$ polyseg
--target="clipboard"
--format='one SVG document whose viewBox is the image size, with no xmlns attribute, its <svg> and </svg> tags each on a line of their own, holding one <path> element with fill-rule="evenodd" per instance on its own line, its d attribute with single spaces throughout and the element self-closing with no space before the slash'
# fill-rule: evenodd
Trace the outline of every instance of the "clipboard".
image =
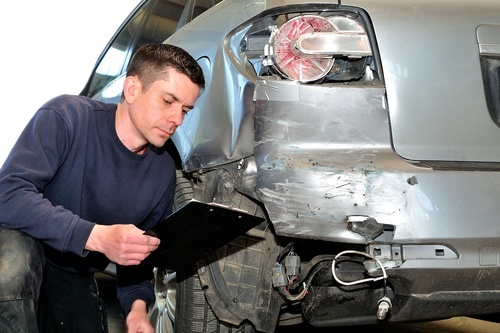
<svg viewBox="0 0 500 333">
<path fill-rule="evenodd" d="M 264 218 L 249 214 L 245 211 L 213 203 L 204 203 L 193 199 L 187 204 L 167 217 L 146 233 L 153 236 L 160 238 L 161 242 L 158 248 L 151 256 L 154 264 L 158 267 L 177 270 L 188 265 L 193 265 L 198 261 L 264 221 Z"/>
</svg>

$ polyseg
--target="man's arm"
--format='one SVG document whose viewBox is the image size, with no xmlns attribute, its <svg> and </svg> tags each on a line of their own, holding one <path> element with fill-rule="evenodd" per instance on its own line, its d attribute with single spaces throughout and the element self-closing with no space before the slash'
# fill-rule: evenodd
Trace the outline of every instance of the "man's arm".
<svg viewBox="0 0 500 333">
<path fill-rule="evenodd" d="M 82 256 L 85 242 L 93 227 L 93 223 L 82 219 L 61 205 L 55 205 L 46 198 L 43 192 L 46 187 L 52 180 L 57 171 L 59 166 L 65 158 L 69 146 L 65 123 L 60 114 L 51 109 L 40 109 L 30 121 L 18 139 L 7 159 L 0 170 L 0 222 L 3 227 L 20 230 L 31 236 L 43 241 L 50 246 L 62 252 L 72 252 Z"/>
</svg>

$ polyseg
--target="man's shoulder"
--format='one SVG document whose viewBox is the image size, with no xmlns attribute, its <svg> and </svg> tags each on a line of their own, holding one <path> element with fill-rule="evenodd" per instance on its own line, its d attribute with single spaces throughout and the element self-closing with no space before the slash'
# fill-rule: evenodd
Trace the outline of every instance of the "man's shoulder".
<svg viewBox="0 0 500 333">
<path fill-rule="evenodd" d="M 116 105 L 112 104 L 104 103 L 90 98 L 85 96 L 77 95 L 64 94 L 55 97 L 46 102 L 41 108 L 61 109 L 84 108 L 96 110 L 103 110 L 116 109 Z"/>
<path fill-rule="evenodd" d="M 107 113 L 116 111 L 116 105 L 104 103 L 84 96 L 64 94 L 66 95 L 60 95 L 53 98 L 46 102 L 39 110 L 47 110 L 56 112 L 65 119 L 74 119 L 83 120 L 91 118 L 94 118 L 97 112 L 102 112 Z"/>
</svg>

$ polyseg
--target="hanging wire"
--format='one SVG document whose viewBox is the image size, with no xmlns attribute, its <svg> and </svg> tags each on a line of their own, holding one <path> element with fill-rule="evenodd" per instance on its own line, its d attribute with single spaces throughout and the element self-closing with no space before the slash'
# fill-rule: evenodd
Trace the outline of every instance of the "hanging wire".
<svg viewBox="0 0 500 333">
<path fill-rule="evenodd" d="M 339 283 L 343 285 L 354 285 L 366 282 L 373 282 L 378 281 L 384 279 L 384 296 L 386 295 L 387 287 L 387 279 L 388 277 L 385 268 L 379 260 L 373 256 L 364 252 L 352 250 L 347 250 L 341 252 L 337 254 L 332 262 L 332 274 L 335 280 Z M 346 254 L 354 254 L 361 255 L 367 257 L 376 261 L 382 271 L 383 275 L 379 277 L 373 278 L 362 279 L 349 282 L 346 282 L 339 279 L 336 274 L 335 269 L 337 259 L 341 256 Z"/>
</svg>

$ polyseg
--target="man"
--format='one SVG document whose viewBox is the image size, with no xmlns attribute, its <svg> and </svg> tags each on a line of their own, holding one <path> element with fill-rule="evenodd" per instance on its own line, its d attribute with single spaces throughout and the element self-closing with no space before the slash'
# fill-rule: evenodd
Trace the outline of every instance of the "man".
<svg viewBox="0 0 500 333">
<path fill-rule="evenodd" d="M 186 113 L 192 109 L 205 83 L 202 70 L 190 55 L 178 47 L 164 44 L 152 44 L 139 47 L 128 68 L 121 100 L 118 105 L 106 104 L 80 96 L 63 95 L 52 99 L 39 109 L 20 136 L 0 171 L 0 332 L 37 332 L 37 325 L 40 332 L 107 332 L 105 309 L 99 297 L 93 274 L 104 269 L 111 260 L 117 264 L 117 289 L 119 301 L 125 312 L 128 332 L 153 332 L 147 313 L 148 305 L 153 301 L 152 266 L 148 261 L 149 255 L 159 246 L 159 239 L 143 233 L 171 213 L 175 183 L 175 164 L 163 146 L 181 124 Z"/>
</svg>

